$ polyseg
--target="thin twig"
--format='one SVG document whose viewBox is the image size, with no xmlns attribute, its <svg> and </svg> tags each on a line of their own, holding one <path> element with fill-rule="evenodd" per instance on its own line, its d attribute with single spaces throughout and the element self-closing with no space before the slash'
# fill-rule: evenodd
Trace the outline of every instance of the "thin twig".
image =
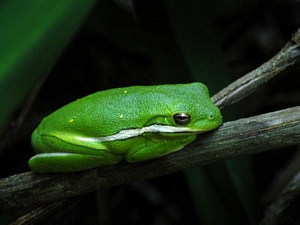
<svg viewBox="0 0 300 225">
<path fill-rule="evenodd" d="M 273 77 L 278 74 L 289 66 L 293 65 L 295 62 L 299 61 L 300 53 L 300 48 L 299 50 L 300 42 L 300 29 L 298 29 L 293 36 L 291 41 L 290 41 L 270 60 L 254 70 L 232 83 L 212 97 L 213 102 L 221 109 L 222 109 L 248 96 L 263 84 Z"/>
<path fill-rule="evenodd" d="M 48 72 L 45 77 L 41 80 L 39 82 L 31 92 L 24 102 L 23 101 L 23 106 L 16 120 L 12 121 L 1 133 L 0 152 L 6 147 L 9 142 L 11 142 L 13 136 L 15 136 L 17 131 L 19 130 L 21 125 L 23 124 L 25 119 L 29 112 L 35 100 L 37 95 L 46 79 L 48 77 L 49 71 Z"/>
<path fill-rule="evenodd" d="M 274 225 L 278 224 L 282 215 L 284 211 L 292 202 L 294 200 L 300 195 L 300 172 L 298 172 L 293 179 L 282 192 L 273 202 L 269 207 L 267 211 L 263 220 L 260 225 Z"/>
<path fill-rule="evenodd" d="M 66 208 L 66 206 L 70 206 L 70 205 L 74 204 L 75 201 L 79 201 L 81 198 L 79 197 L 75 197 L 77 198 L 66 198 L 47 204 L 40 206 L 23 216 L 19 217 L 18 219 L 8 225 L 25 225 L 40 224 L 44 224 L 44 220 L 49 222 L 48 217 L 53 214 L 58 210 L 62 210 L 60 212 L 64 211 Z M 54 216 L 54 218 L 52 218 L 52 220 L 57 217 Z"/>
</svg>

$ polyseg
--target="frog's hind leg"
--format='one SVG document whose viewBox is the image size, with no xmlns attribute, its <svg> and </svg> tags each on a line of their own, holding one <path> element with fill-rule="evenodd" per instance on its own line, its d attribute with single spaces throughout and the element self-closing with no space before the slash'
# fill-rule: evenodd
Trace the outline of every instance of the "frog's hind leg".
<svg viewBox="0 0 300 225">
<path fill-rule="evenodd" d="M 88 155 L 72 153 L 44 153 L 38 154 L 32 157 L 28 162 L 28 164 L 32 171 L 39 173 L 51 173 L 68 172 L 72 172 L 81 171 L 97 167 L 115 164 L 123 159 L 123 155 L 102 151 L 103 154 L 95 155 Z"/>
</svg>

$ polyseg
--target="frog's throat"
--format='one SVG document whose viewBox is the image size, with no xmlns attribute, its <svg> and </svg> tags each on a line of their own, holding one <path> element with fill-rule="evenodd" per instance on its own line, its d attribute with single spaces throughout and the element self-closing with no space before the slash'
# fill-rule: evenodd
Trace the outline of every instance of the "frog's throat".
<svg viewBox="0 0 300 225">
<path fill-rule="evenodd" d="M 189 134 L 187 133 L 195 134 L 202 133 L 210 130 L 212 129 L 192 129 L 185 127 L 178 127 L 154 124 L 149 126 L 140 128 L 132 129 L 121 130 L 121 131 L 115 134 L 109 136 L 103 137 L 76 137 L 76 139 L 81 141 L 88 142 L 102 142 L 109 141 L 124 140 L 139 136 L 145 133 L 180 133 Z"/>
</svg>

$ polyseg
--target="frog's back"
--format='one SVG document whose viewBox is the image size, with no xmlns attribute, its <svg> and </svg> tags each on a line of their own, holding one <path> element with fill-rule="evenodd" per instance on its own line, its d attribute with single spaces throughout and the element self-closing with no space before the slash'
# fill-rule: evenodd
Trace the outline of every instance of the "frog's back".
<svg viewBox="0 0 300 225">
<path fill-rule="evenodd" d="M 176 104 L 189 104 L 196 99 L 200 99 L 208 94 L 206 86 L 200 83 L 193 83 L 189 84 L 164 85 L 146 86 L 136 86 L 112 89 L 98 92 L 77 100 L 59 109 L 44 119 L 42 123 L 43 131 L 49 132 L 61 130 L 65 132 L 76 132 L 87 135 L 91 134 L 99 136 L 113 134 L 123 129 L 129 128 L 140 127 L 147 123 L 152 117 L 173 113 Z"/>
</svg>

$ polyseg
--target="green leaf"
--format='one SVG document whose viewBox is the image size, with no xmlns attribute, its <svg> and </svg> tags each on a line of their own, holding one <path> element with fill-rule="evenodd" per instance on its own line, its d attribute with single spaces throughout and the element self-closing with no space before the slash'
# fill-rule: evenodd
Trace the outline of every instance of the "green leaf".
<svg viewBox="0 0 300 225">
<path fill-rule="evenodd" d="M 38 1 L 13 1 L 1 2 L 0 11 L 0 28 L 1 32 L 0 41 L 1 56 L 0 65 L 0 104 L 1 108 L 0 113 L 0 131 L 4 127 L 12 114 L 36 83 L 47 73 L 70 39 L 79 27 L 89 11 L 95 0 L 88 0 L 84 1 L 76 0 L 70 0 L 58 1 L 54 0 Z"/>
</svg>

